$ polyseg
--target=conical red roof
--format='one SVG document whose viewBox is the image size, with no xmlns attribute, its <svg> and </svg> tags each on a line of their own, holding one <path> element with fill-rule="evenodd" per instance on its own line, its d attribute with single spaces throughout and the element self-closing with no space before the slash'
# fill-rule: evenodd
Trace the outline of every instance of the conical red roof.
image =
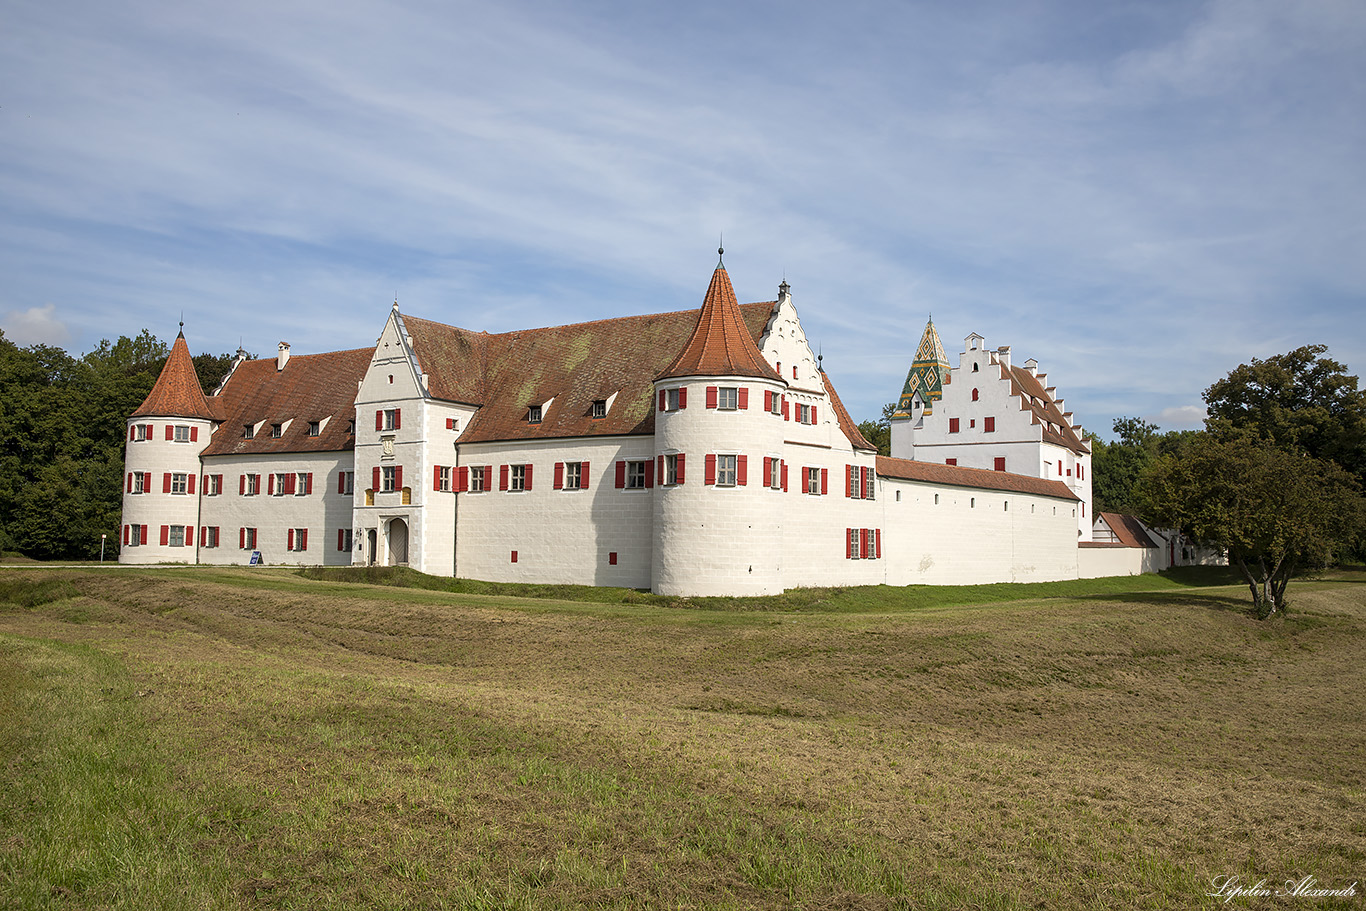
<svg viewBox="0 0 1366 911">
<path fill-rule="evenodd" d="M 691 338 L 674 361 L 657 379 L 687 376 L 749 376 L 780 380 L 779 376 L 759 350 L 744 322 L 737 299 L 724 266 L 718 266 L 714 273 Z"/>
<path fill-rule="evenodd" d="M 183 417 L 210 420 L 211 414 L 182 332 L 176 339 L 166 363 L 153 388 L 140 407 L 133 412 L 133 417 L 148 415 L 166 417 Z"/>
</svg>

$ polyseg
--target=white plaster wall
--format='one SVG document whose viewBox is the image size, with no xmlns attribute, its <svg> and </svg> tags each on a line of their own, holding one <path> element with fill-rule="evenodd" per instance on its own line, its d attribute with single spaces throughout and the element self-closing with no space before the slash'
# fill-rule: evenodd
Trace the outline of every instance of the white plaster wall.
<svg viewBox="0 0 1366 911">
<path fill-rule="evenodd" d="M 846 467 L 851 464 L 874 469 L 875 460 L 872 454 L 855 453 L 846 441 L 843 449 L 789 443 L 786 447 L 790 481 L 788 493 L 776 493 L 783 512 L 784 586 L 789 587 L 807 587 L 880 584 L 886 580 L 888 537 L 882 499 L 886 493 L 886 484 L 880 479 L 875 486 L 876 498 L 871 500 L 846 497 Z M 846 528 L 883 529 L 883 559 L 847 559 L 846 554 Z M 806 467 L 826 468 L 828 472 L 828 493 L 823 496 L 804 493 L 802 470 Z"/>
<path fill-rule="evenodd" d="M 1159 572 L 1169 567 L 1164 548 L 1136 548 L 1120 547 L 1080 547 L 1077 552 L 1078 578 L 1097 578 Z"/>
<path fill-rule="evenodd" d="M 142 417 L 128 420 L 125 432 L 125 451 L 122 520 L 118 534 L 119 562 L 134 564 L 169 562 L 195 562 L 195 547 L 160 546 L 160 525 L 195 526 L 194 542 L 198 542 L 200 478 L 196 478 L 195 494 L 163 494 L 163 473 L 199 474 L 200 453 L 209 445 L 212 426 L 208 421 L 173 418 Z M 190 443 L 179 443 L 164 440 L 166 425 L 187 425 L 197 429 L 197 441 Z M 148 525 L 147 545 L 123 547 L 123 528 L 128 525 Z M 128 472 L 151 472 L 150 483 L 143 494 L 130 494 L 127 489 Z M 149 440 L 128 441 L 128 429 L 137 424 L 152 424 L 153 431 Z"/>
<path fill-rule="evenodd" d="M 623 436 L 561 441 L 551 440 L 472 444 L 460 447 L 461 465 L 492 465 L 492 491 L 449 495 L 457 512 L 455 573 L 460 577 L 494 581 L 571 584 L 649 588 L 651 583 L 653 503 L 659 487 L 643 489 L 615 488 L 616 461 L 645 461 L 654 458 L 653 439 L 647 436 Z M 590 462 L 586 488 L 575 490 L 553 488 L 556 462 Z M 499 491 L 499 466 L 529 463 L 532 467 L 532 490 L 523 492 Z M 612 551 L 618 554 L 617 566 L 608 561 Z M 517 563 L 512 563 L 511 552 L 517 551 Z"/>
<path fill-rule="evenodd" d="M 782 455 L 784 435 L 794 423 L 763 409 L 765 389 L 782 395 L 783 385 L 754 378 L 704 378 L 668 380 L 656 385 L 656 399 L 660 389 L 687 387 L 688 408 L 656 414 L 655 454 L 686 453 L 687 465 L 684 485 L 658 488 L 655 496 L 653 590 L 663 594 L 692 595 L 728 594 L 737 595 L 775 594 L 783 590 L 783 514 L 773 506 L 775 494 L 763 485 L 763 460 L 766 455 Z M 746 454 L 749 475 L 745 486 L 725 487 L 705 485 L 705 461 L 707 454 Z M 748 386 L 748 410 L 725 411 L 705 408 L 707 386 Z M 806 428 L 802 433 L 821 434 L 818 425 Z"/>
<path fill-rule="evenodd" d="M 352 497 L 337 492 L 337 473 L 352 470 L 352 453 L 346 452 L 213 456 L 206 458 L 200 475 L 222 474 L 222 494 L 201 497 L 201 526 L 219 526 L 220 533 L 219 548 L 209 548 L 196 541 L 198 562 L 209 564 L 247 564 L 252 552 L 239 547 L 241 527 L 257 528 L 256 550 L 260 551 L 264 563 L 279 565 L 345 565 L 351 562 L 351 553 L 337 550 L 337 530 L 351 528 Z M 313 473 L 312 494 L 270 495 L 269 474 Z M 288 551 L 288 529 L 307 528 L 307 551 Z M 260 474 L 261 493 L 251 496 L 241 495 L 240 477 L 245 474 Z"/>
<path fill-rule="evenodd" d="M 1075 522 L 1071 502 L 1033 495 L 888 479 L 884 483 L 884 555 L 887 562 L 889 584 L 971 584 L 995 582 L 1050 581 L 1077 577 Z"/>
</svg>

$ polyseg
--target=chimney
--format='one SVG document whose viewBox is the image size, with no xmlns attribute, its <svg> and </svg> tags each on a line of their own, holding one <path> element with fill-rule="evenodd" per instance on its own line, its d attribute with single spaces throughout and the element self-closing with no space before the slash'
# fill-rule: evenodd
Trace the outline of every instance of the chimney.
<svg viewBox="0 0 1366 911">
<path fill-rule="evenodd" d="M 1025 362 L 1024 369 L 1029 372 L 1031 376 L 1037 376 L 1038 361 L 1031 358 Z"/>
<path fill-rule="evenodd" d="M 1010 346 L 1006 345 L 998 348 L 997 352 L 999 361 L 1001 365 L 1008 369 L 1010 368 L 1011 364 L 1010 358 L 1011 350 Z"/>
<path fill-rule="evenodd" d="M 283 370 L 289 359 L 290 355 L 290 344 L 282 340 L 278 345 L 277 362 L 277 372 Z"/>
</svg>

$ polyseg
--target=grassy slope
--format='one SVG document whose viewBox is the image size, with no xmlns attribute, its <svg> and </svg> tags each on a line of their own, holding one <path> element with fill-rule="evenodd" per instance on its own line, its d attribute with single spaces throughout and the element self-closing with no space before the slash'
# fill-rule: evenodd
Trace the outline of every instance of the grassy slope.
<svg viewBox="0 0 1366 911">
<path fill-rule="evenodd" d="M 964 907 L 1216 907 L 1203 893 L 1216 874 L 1352 883 L 1366 859 L 1366 589 L 1362 575 L 1295 585 L 1296 613 L 1265 625 L 1247 618 L 1240 588 L 1198 588 L 1168 580 L 1121 580 L 1027 591 L 856 589 L 794 596 L 788 604 L 675 605 L 630 592 L 602 604 L 313 581 L 282 571 L 162 569 L 120 572 L 8 570 L 0 578 L 0 793 L 26 795 L 0 808 L 0 903 L 26 907 Z"/>
</svg>

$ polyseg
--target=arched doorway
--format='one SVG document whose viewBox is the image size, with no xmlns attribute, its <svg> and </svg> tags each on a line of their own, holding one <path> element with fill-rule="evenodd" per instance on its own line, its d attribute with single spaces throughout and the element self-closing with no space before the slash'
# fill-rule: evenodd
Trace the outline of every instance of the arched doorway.
<svg viewBox="0 0 1366 911">
<path fill-rule="evenodd" d="M 368 530 L 368 547 L 366 553 L 366 565 L 375 565 L 377 556 L 377 531 L 372 528 Z"/>
<path fill-rule="evenodd" d="M 406 565 L 408 561 L 408 526 L 405 520 L 401 518 L 394 518 L 387 525 L 387 549 L 389 565 Z"/>
</svg>

